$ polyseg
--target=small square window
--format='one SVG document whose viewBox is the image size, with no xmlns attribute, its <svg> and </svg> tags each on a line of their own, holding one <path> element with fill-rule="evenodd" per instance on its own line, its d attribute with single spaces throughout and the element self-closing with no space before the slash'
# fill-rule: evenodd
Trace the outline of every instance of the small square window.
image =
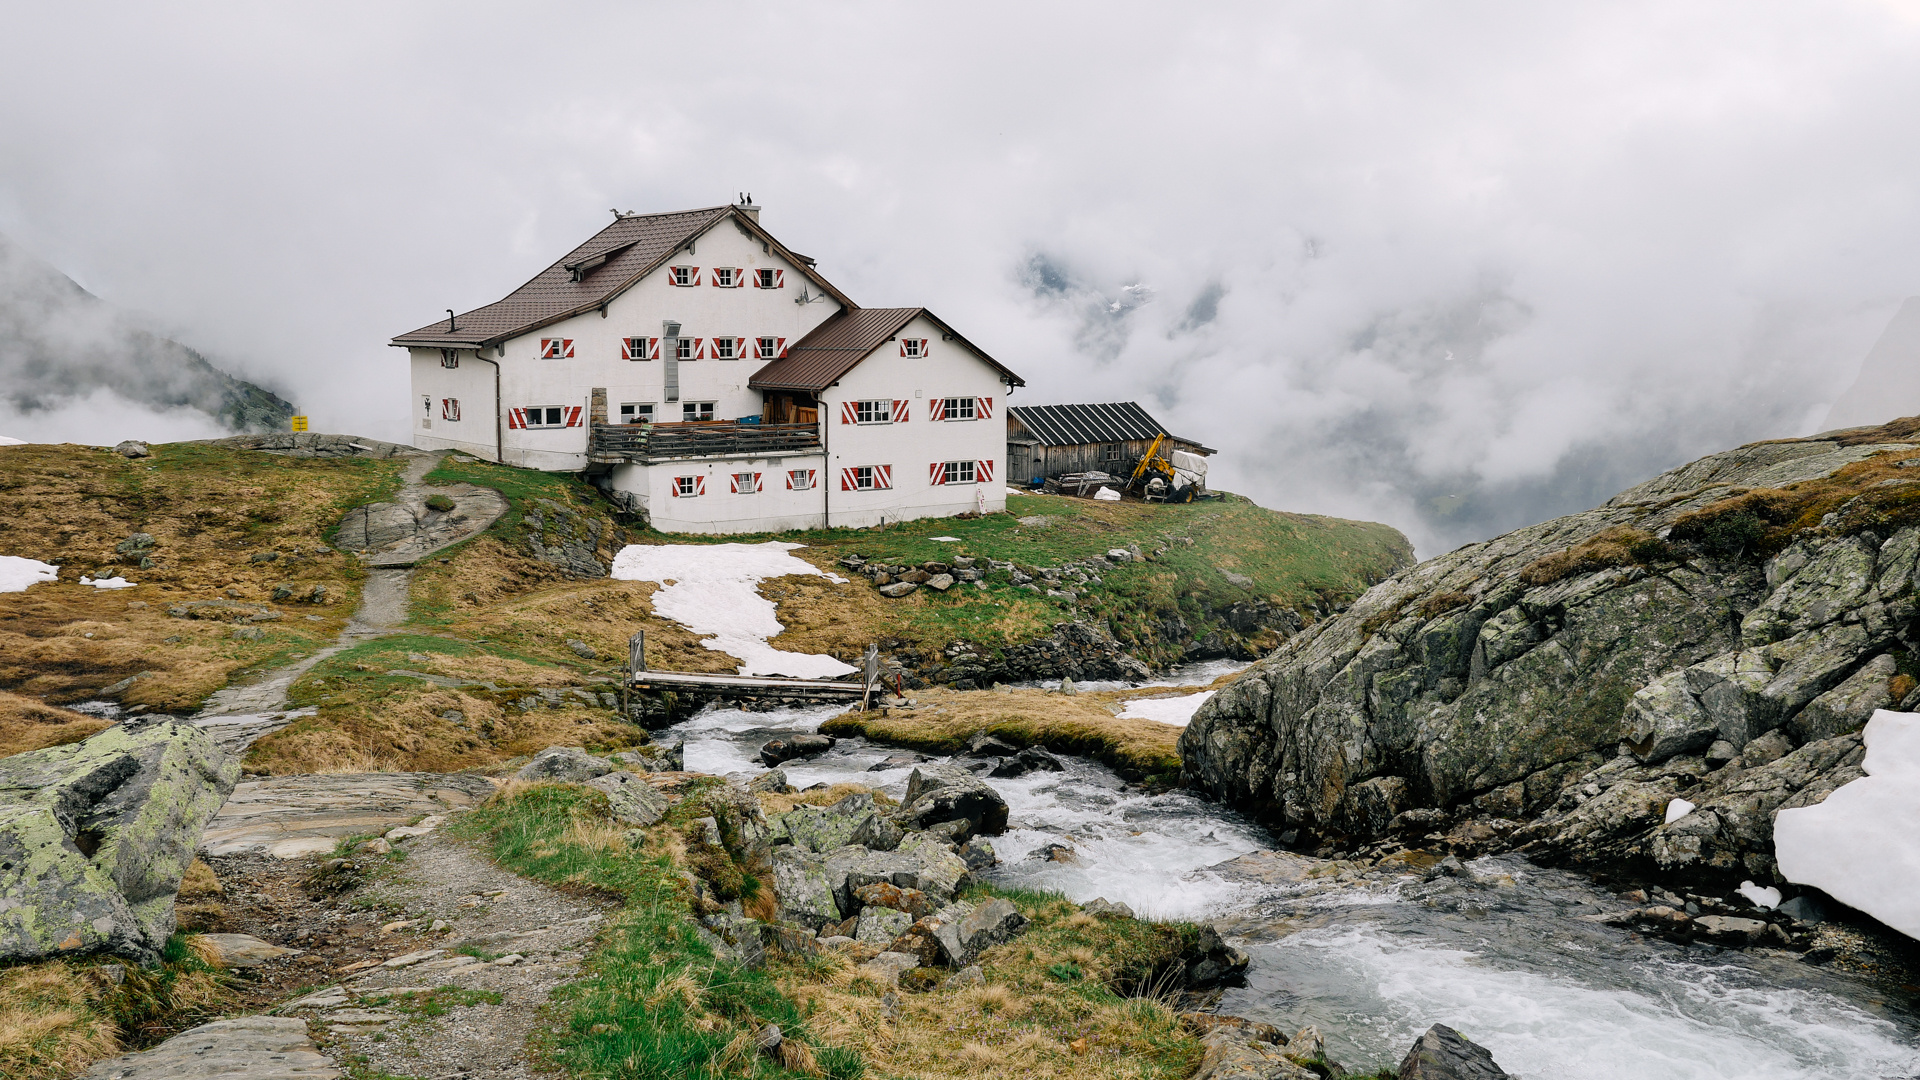
<svg viewBox="0 0 1920 1080">
<path fill-rule="evenodd" d="M 756 493 L 758 489 L 758 474 L 753 472 L 742 472 L 733 474 L 732 485 L 734 493 L 749 494 Z"/>
<path fill-rule="evenodd" d="M 924 355 L 924 339 L 907 338 L 902 340 L 902 355 L 906 357 L 919 357 Z"/>
<path fill-rule="evenodd" d="M 756 342 L 757 348 L 757 359 L 777 359 L 780 338 L 772 337 L 759 337 Z"/>
<path fill-rule="evenodd" d="M 1109 461 L 1116 461 L 1120 459 L 1122 455 L 1122 447 L 1117 444 L 1106 446 L 1105 455 L 1105 459 Z"/>
<path fill-rule="evenodd" d="M 769 268 L 760 268 L 755 271 L 756 286 L 765 289 L 777 288 L 783 286 L 783 271 Z"/>
<path fill-rule="evenodd" d="M 685 337 L 676 339 L 676 358 L 683 361 L 690 361 L 696 359 L 695 349 L 697 344 L 695 339 Z"/>
<path fill-rule="evenodd" d="M 875 470 L 870 466 L 854 467 L 854 486 L 860 490 L 873 490 L 876 486 Z"/>
<path fill-rule="evenodd" d="M 717 337 L 713 339 L 714 351 L 714 359 L 721 360 L 730 360 L 739 358 L 739 346 L 741 339 L 733 337 Z"/>
<path fill-rule="evenodd" d="M 621 424 L 648 424 L 653 422 L 655 407 L 653 403 L 622 403 L 620 407 L 619 415 Z"/>
<path fill-rule="evenodd" d="M 688 497 L 700 494 L 701 482 L 702 478 L 694 476 L 683 476 L 674 478 L 675 494 L 682 497 Z"/>
<path fill-rule="evenodd" d="M 715 287 L 730 288 L 736 286 L 735 268 L 714 268 L 712 272 L 712 282 Z"/>
<path fill-rule="evenodd" d="M 677 286 L 693 286 L 699 284 L 699 268 L 691 266 L 673 266 L 671 270 L 671 281 Z"/>
<path fill-rule="evenodd" d="M 715 402 L 683 402 L 683 421 L 710 421 L 714 419 L 715 413 Z"/>
<path fill-rule="evenodd" d="M 810 490 L 812 486 L 813 471 L 805 469 L 788 470 L 789 489 L 799 491 Z"/>
<path fill-rule="evenodd" d="M 623 358 L 633 361 L 645 361 L 657 358 L 658 343 L 656 339 L 645 337 L 630 337 L 623 340 Z"/>
</svg>

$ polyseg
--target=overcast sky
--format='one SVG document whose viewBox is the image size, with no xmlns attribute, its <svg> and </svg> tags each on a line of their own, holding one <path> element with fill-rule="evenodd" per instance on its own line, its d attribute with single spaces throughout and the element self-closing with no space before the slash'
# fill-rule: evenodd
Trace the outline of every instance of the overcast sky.
<svg viewBox="0 0 1920 1080">
<path fill-rule="evenodd" d="M 1214 483 L 1279 508 L 1389 521 L 1427 554 L 1594 502 L 1656 470 L 1741 441 L 1814 431 L 1903 297 L 1920 291 L 1919 2 L 1741 3 L 905 4 L 478 4 L 6 4 L 0 84 L 0 232 L 230 369 L 292 398 L 323 429 L 403 439 L 409 398 L 394 334 L 498 298 L 623 210 L 678 210 L 755 194 L 765 224 L 863 305 L 927 305 L 1029 380 L 1012 403 L 1140 399 L 1175 431 L 1220 449 Z M 0 435 L 108 441 L 124 432 L 199 434 L 192 419 L 141 417 L 101 395 L 45 414 L 0 414 Z"/>
</svg>

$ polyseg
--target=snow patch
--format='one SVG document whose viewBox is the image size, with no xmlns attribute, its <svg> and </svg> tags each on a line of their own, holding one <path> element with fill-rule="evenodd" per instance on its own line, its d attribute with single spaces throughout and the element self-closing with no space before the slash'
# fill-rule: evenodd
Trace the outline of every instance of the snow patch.
<svg viewBox="0 0 1920 1080">
<path fill-rule="evenodd" d="M 1818 805 L 1779 811 L 1775 819 L 1774 838 L 1780 873 L 1789 881 L 1818 888 L 1844 903 L 1868 913 L 1909 937 L 1920 938 L 1920 714 L 1877 710 L 1863 732 L 1866 750 L 1861 769 L 1866 775 L 1839 788 Z"/>
<path fill-rule="evenodd" d="M 629 545 L 614 558 L 610 577 L 617 580 L 653 581 L 664 586 L 651 598 L 654 612 L 706 637 L 702 646 L 740 659 L 739 674 L 823 678 L 851 673 L 856 669 L 829 656 L 788 652 L 772 648 L 767 641 L 785 628 L 776 617 L 775 603 L 761 596 L 756 588 L 763 579 L 795 575 L 822 576 L 838 584 L 847 581 L 788 554 L 805 545 L 771 541 L 763 544 L 671 545 Z"/>
<path fill-rule="evenodd" d="M 5 436 L 0 436 L 0 446 L 15 445 L 27 445 L 26 440 L 19 439 Z"/>
<path fill-rule="evenodd" d="M 961 538 L 949 536 L 935 536 L 928 539 L 937 542 L 960 542 Z"/>
<path fill-rule="evenodd" d="M 78 583 L 82 585 L 89 585 L 98 589 L 117 589 L 134 587 L 136 583 L 130 582 L 120 576 L 104 579 L 94 579 L 83 575 Z"/>
<path fill-rule="evenodd" d="M 56 581 L 59 567 L 28 558 L 12 556 L 0 556 L 0 593 L 23 592 L 33 584 Z"/>
<path fill-rule="evenodd" d="M 1768 910 L 1778 907 L 1782 898 L 1780 890 L 1776 888 L 1761 886 L 1750 880 L 1743 881 L 1737 891 L 1756 907 Z"/>
<path fill-rule="evenodd" d="M 1671 800 L 1666 809 L 1664 823 L 1671 824 L 1683 818 L 1695 809 L 1696 804 L 1682 798 L 1676 798 Z"/>
<path fill-rule="evenodd" d="M 1125 709 L 1118 715 L 1122 718 L 1138 718 L 1181 727 L 1187 726 L 1197 709 L 1218 691 L 1209 690 L 1191 694 L 1173 697 L 1137 699 L 1128 702 Z"/>
</svg>

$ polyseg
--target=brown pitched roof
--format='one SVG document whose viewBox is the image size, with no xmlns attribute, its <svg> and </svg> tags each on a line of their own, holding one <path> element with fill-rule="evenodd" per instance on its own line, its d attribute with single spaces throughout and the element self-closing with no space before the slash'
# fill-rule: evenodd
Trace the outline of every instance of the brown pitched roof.
<svg viewBox="0 0 1920 1080">
<path fill-rule="evenodd" d="M 393 338 L 392 345 L 483 347 L 603 306 L 668 261 L 689 242 L 727 218 L 792 262 L 818 287 L 850 308 L 853 302 L 812 270 L 810 260 L 791 252 L 735 206 L 729 205 L 689 211 L 621 217 L 501 300 L 456 316 L 451 327 L 445 319 Z"/>
<path fill-rule="evenodd" d="M 914 318 L 924 315 L 949 335 L 999 372 L 1014 386 L 1026 385 L 1022 378 L 962 337 L 925 308 L 849 308 L 831 317 L 788 348 L 786 355 L 765 365 L 750 378 L 749 387 L 757 390 L 780 389 L 819 392 L 836 382 L 876 349 L 891 340 Z"/>
</svg>

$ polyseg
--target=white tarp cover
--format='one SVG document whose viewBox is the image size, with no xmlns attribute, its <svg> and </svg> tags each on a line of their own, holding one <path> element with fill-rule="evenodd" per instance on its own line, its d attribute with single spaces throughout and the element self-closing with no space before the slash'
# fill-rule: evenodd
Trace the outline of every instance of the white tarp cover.
<svg viewBox="0 0 1920 1080">
<path fill-rule="evenodd" d="M 1779 871 L 1790 882 L 1817 887 L 1842 902 L 1867 913 L 1910 937 L 1920 938 L 1920 714 L 1878 710 L 1863 731 L 1866 748 L 1862 768 L 1866 775 L 1841 787 L 1816 806 L 1782 810 L 1775 817 L 1774 836 Z"/>
<path fill-rule="evenodd" d="M 1204 477 L 1207 471 L 1207 460 L 1204 456 L 1177 450 L 1171 452 L 1171 463 L 1176 469 Z"/>
</svg>

